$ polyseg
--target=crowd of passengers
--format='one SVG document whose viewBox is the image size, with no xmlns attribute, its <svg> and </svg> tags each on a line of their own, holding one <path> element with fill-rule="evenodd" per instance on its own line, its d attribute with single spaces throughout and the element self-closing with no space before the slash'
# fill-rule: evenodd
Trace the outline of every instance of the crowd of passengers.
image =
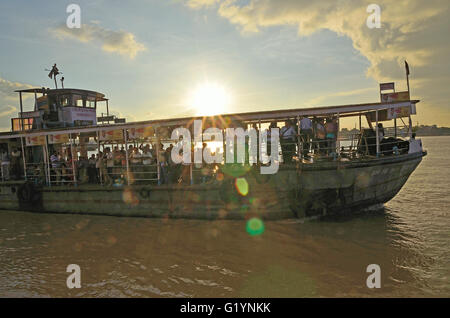
<svg viewBox="0 0 450 318">
<path fill-rule="evenodd" d="M 160 166 L 160 172 L 159 183 L 187 182 L 190 173 L 186 166 L 174 164 L 171 154 L 173 143 L 166 150 L 160 142 L 158 152 L 155 145 L 142 144 L 138 147 L 130 144 L 126 152 L 124 146 L 104 147 L 102 151 L 87 157 L 81 156 L 73 161 L 70 151 L 54 151 L 49 158 L 51 183 L 61 184 L 74 182 L 74 176 L 77 182 L 84 183 L 93 183 L 112 184 L 119 180 L 123 182 L 127 176 L 127 153 L 129 170 L 135 184 L 140 181 L 151 182 L 158 182 L 158 161 Z M 306 159 L 312 153 L 325 156 L 335 156 L 338 127 L 337 117 L 319 118 L 300 117 L 299 128 L 296 120 L 286 120 L 281 130 L 275 121 L 271 123 L 267 132 L 267 153 L 271 154 L 271 129 L 279 129 L 280 140 L 283 162 L 287 163 L 292 162 L 299 153 Z M 10 154 L 4 149 L 1 155 L 2 180 L 19 179 L 23 178 L 23 168 L 22 155 L 20 149 L 16 148 Z M 44 177 L 45 172 L 42 165 L 36 165 L 33 171 L 27 171 L 27 175 Z M 380 123 L 379 137 L 383 139 L 384 131 Z M 302 149 L 298 152 L 298 144 L 300 140 Z M 205 181 L 208 177 L 202 176 L 201 181 Z M 258 130 L 257 124 L 253 124 L 253 128 Z M 204 149 L 207 144 L 203 144 Z M 75 176 L 73 172 L 75 168 Z"/>
<path fill-rule="evenodd" d="M 75 175 L 77 182 L 84 183 L 93 183 L 112 184 L 118 182 L 123 182 L 127 176 L 127 172 L 126 168 L 128 163 L 130 173 L 135 180 L 144 180 L 148 181 L 157 180 L 157 173 L 156 158 L 158 152 L 162 175 L 166 172 L 166 166 L 171 163 L 170 154 L 172 146 L 163 151 L 163 146 L 161 143 L 159 152 L 155 151 L 157 147 L 143 144 L 138 147 L 129 144 L 127 159 L 127 153 L 124 146 L 103 147 L 103 150 L 88 157 L 81 156 L 73 162 L 70 155 L 65 155 L 59 152 L 55 152 L 49 157 L 51 167 L 53 180 L 56 184 L 68 182 L 72 182 L 74 177 L 73 170 L 75 167 Z M 161 179 L 165 181 L 165 175 Z"/>
</svg>

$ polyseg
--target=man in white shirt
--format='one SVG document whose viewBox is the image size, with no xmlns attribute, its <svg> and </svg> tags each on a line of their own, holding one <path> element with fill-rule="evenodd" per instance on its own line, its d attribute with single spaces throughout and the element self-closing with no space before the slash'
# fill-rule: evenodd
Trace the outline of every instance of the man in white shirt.
<svg viewBox="0 0 450 318">
<path fill-rule="evenodd" d="M 312 123 L 311 119 L 307 117 L 303 117 L 300 121 L 300 132 L 302 141 L 303 149 L 303 155 L 306 156 L 309 154 L 312 135 Z"/>
<path fill-rule="evenodd" d="M 113 178 L 114 157 L 109 147 L 106 147 L 105 149 L 105 153 L 104 155 L 106 159 L 106 163 L 107 173 L 110 179 L 112 180 Z"/>
<path fill-rule="evenodd" d="M 143 165 L 151 165 L 153 157 L 149 149 L 146 147 L 145 149 L 144 147 L 143 153 L 141 157 L 142 157 L 142 161 Z"/>
</svg>

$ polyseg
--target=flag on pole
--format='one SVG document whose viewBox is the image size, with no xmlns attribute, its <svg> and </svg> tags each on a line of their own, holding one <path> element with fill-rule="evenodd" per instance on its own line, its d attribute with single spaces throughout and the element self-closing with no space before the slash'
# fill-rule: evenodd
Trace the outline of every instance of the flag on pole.
<svg viewBox="0 0 450 318">
<path fill-rule="evenodd" d="M 52 69 L 48 75 L 50 79 L 51 78 L 56 77 L 56 75 L 60 74 L 59 73 L 59 71 L 57 67 L 56 68 L 56 64 L 54 64 L 52 68 Z"/>
<path fill-rule="evenodd" d="M 405 61 L 405 65 L 407 76 L 411 75 L 410 74 L 410 71 L 409 66 L 406 60 Z"/>
</svg>

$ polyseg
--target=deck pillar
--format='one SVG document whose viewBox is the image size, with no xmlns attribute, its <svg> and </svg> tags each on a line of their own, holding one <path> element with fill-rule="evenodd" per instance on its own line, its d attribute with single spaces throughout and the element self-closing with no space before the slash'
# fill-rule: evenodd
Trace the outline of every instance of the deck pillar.
<svg viewBox="0 0 450 318">
<path fill-rule="evenodd" d="M 127 130 L 125 129 L 123 129 L 123 132 L 125 144 L 126 160 L 126 165 L 127 181 L 127 185 L 130 185 L 130 177 L 129 162 L 128 145 Z"/>
<path fill-rule="evenodd" d="M 99 180 L 101 185 L 103 185 L 103 173 L 102 173 L 104 161 L 103 163 L 103 153 L 101 158 L 100 156 L 100 143 L 99 132 L 97 129 L 96 133 L 97 139 L 97 148 L 98 160 L 100 161 L 99 164 L 99 176 L 100 180 Z"/>
<path fill-rule="evenodd" d="M 409 116 L 409 127 L 408 134 L 409 132 L 409 137 L 412 138 L 412 119 L 410 114 Z"/>
<path fill-rule="evenodd" d="M 339 137 L 340 135 L 340 113 L 337 113 L 337 121 L 336 126 L 337 124 L 336 139 L 337 151 L 336 151 L 338 158 L 340 155 L 341 150 Z"/>
<path fill-rule="evenodd" d="M 43 148 L 44 170 L 46 177 L 46 181 L 49 187 L 50 185 L 51 187 L 51 172 L 48 148 L 47 136 L 45 136 L 45 144 L 41 147 Z"/>
<path fill-rule="evenodd" d="M 26 158 L 24 148 L 23 137 L 20 137 L 21 141 L 22 156 L 23 162 L 24 176 L 24 180 L 27 180 L 27 175 L 26 162 Z"/>
<path fill-rule="evenodd" d="M 395 116 L 394 121 L 394 137 L 397 138 L 397 119 Z"/>
<path fill-rule="evenodd" d="M 160 141 L 157 134 L 158 128 L 155 129 L 156 149 L 156 153 L 157 171 L 158 185 L 161 185 L 161 174 L 160 159 L 159 161 L 160 156 L 160 152 L 159 148 L 160 144 Z"/>
<path fill-rule="evenodd" d="M 75 187 L 77 184 L 76 175 L 74 159 L 73 145 L 73 141 L 72 134 L 69 134 L 70 143 L 71 151 L 72 170 L 72 173 Z"/>
<path fill-rule="evenodd" d="M 380 153 L 380 149 L 379 134 L 378 119 L 379 121 L 378 110 L 376 110 L 376 151 L 377 157 L 378 157 Z"/>
<path fill-rule="evenodd" d="M 23 115 L 23 105 L 22 96 L 22 92 L 19 92 L 20 108 L 20 120 L 21 128 L 22 132 L 24 130 Z"/>
<path fill-rule="evenodd" d="M 300 116 L 297 116 L 297 145 L 298 149 L 297 153 L 299 160 L 302 160 L 302 144 L 300 134 L 301 134 L 300 127 Z"/>
</svg>

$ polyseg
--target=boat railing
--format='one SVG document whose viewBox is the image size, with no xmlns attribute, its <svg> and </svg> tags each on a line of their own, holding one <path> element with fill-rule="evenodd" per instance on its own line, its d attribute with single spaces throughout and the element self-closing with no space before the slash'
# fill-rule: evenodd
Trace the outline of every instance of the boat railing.
<svg viewBox="0 0 450 318">
<path fill-rule="evenodd" d="M 157 164 L 129 164 L 128 169 L 126 165 L 116 165 L 107 167 L 97 172 L 100 183 L 105 184 L 111 183 L 116 184 L 120 183 L 127 184 L 140 184 L 145 182 L 156 183 L 158 182 L 158 168 Z"/>
<path fill-rule="evenodd" d="M 51 185 L 58 185 L 73 184 L 77 182 L 75 175 L 74 177 L 74 172 L 72 167 L 50 167 L 49 179 L 48 183 Z"/>
<path fill-rule="evenodd" d="M 135 164 L 137 163 L 133 164 L 129 164 L 129 174 L 130 182 L 137 184 L 145 182 L 158 182 L 158 168 L 157 164 L 145 164 L 141 163 Z M 125 172 L 126 174 L 126 170 L 125 168 Z"/>
<path fill-rule="evenodd" d="M 87 183 L 132 185 L 133 184 L 161 184 L 182 182 L 193 184 L 206 182 L 215 178 L 211 170 L 212 165 L 202 164 L 198 166 L 194 164 L 176 165 L 166 164 L 164 157 L 161 153 L 169 143 L 176 144 L 177 140 L 158 139 L 157 135 L 142 139 L 130 139 L 126 138 L 112 141 L 101 141 L 97 132 L 96 144 L 97 148 L 97 162 L 102 164 L 95 165 L 87 160 L 88 154 L 78 155 L 86 145 L 75 141 L 80 136 L 74 137 L 69 134 L 70 141 L 59 145 L 63 153 L 70 151 L 73 162 L 69 161 L 62 167 L 53 167 L 50 157 L 41 163 L 26 163 L 25 175 L 20 176 L 39 184 L 54 185 L 74 185 Z M 381 130 L 372 128 L 361 128 L 357 131 L 341 131 L 319 139 L 315 131 L 307 135 L 302 133 L 301 129 L 296 129 L 297 134 L 293 140 L 279 140 L 278 149 L 272 149 L 271 142 L 263 139 L 260 144 L 267 147 L 267 155 L 271 156 L 273 151 L 279 154 L 278 160 L 282 165 L 309 159 L 311 163 L 323 160 L 359 159 L 408 153 L 409 142 L 400 138 L 407 136 L 412 137 L 411 126 L 397 126 L 391 127 L 385 127 Z M 244 164 L 267 164 L 261 158 L 258 147 L 258 154 L 250 154 L 246 151 Z M 115 158 L 113 166 L 108 166 L 112 161 L 105 156 L 110 145 L 115 148 L 123 148 L 119 156 Z M 152 156 L 145 158 L 153 158 L 150 164 L 144 164 L 147 159 L 142 158 L 143 143 L 152 148 Z M 54 144 L 49 152 L 47 143 L 41 146 L 43 153 L 47 154 L 54 151 Z M 215 150 L 223 153 L 225 145 L 217 147 L 215 143 Z M 137 149 L 135 155 L 129 150 L 132 145 Z M 2 169 L 2 181 L 8 178 Z M 126 136 L 126 129 L 122 129 L 123 136 Z M 162 146 L 161 150 L 156 149 L 157 144 Z M 95 151 L 95 147 L 86 151 Z M 26 162 L 25 155 L 22 162 Z M 254 142 L 249 138 L 249 143 Z M 250 143 L 246 149 L 250 149 Z M 137 147 L 140 142 L 141 146 Z"/>
<path fill-rule="evenodd" d="M 44 163 L 40 163 L 26 163 L 26 179 L 36 184 L 45 184 L 47 183 L 46 170 Z"/>
</svg>

